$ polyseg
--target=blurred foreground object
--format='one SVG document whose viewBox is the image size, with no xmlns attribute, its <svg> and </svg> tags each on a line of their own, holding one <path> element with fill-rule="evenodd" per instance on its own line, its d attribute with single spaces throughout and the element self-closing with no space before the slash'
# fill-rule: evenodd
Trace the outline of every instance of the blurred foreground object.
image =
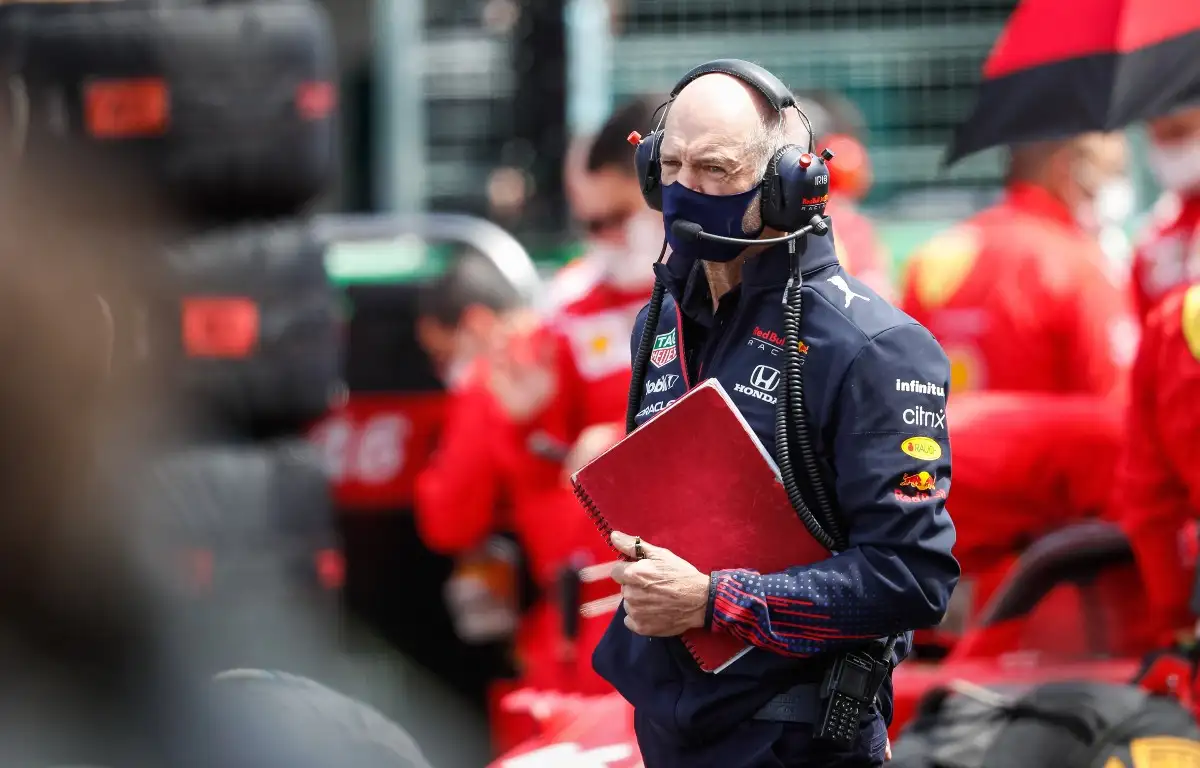
<svg viewBox="0 0 1200 768">
<path fill-rule="evenodd" d="M 403 729 L 366 705 L 309 679 L 276 671 L 237 669 L 218 674 L 215 679 L 216 703 L 236 717 L 244 716 L 252 728 L 243 731 L 240 738 L 231 740 L 221 754 L 224 768 L 365 768 L 430 768 L 418 745 Z"/>
<path fill-rule="evenodd" d="M 161 555 L 175 559 L 176 575 L 184 578 L 182 597 L 194 601 L 189 617 L 214 654 L 213 664 L 270 665 L 311 664 L 334 652 L 338 617 L 330 590 L 342 586 L 341 561 L 329 481 L 319 452 L 302 439 L 305 428 L 335 405 L 342 392 L 340 315 L 337 294 L 325 273 L 324 251 L 309 224 L 284 222 L 215 229 L 167 246 L 148 293 L 147 330 L 149 356 L 162 380 L 163 402 L 144 465 L 133 470 L 144 524 L 159 534 Z"/>
<path fill-rule="evenodd" d="M 1200 763 L 1200 732 L 1191 713 L 1175 700 L 1151 694 L 1135 686 L 1085 682 L 1049 683 L 1026 690 L 995 690 L 953 680 L 947 686 L 931 692 L 922 701 L 917 717 L 895 744 L 890 765 L 896 768 L 1022 768 L 1035 765 L 1103 766 L 1107 768 L 1137 768 L 1164 765 L 1195 765 Z"/>
<path fill-rule="evenodd" d="M 170 391 L 176 395 L 188 429 L 201 435 L 267 437 L 299 431 L 339 402 L 344 393 L 341 369 L 342 323 L 339 294 L 327 277 L 324 261 L 325 251 L 311 224 L 289 221 L 266 225 L 246 225 L 204 232 L 167 249 L 162 293 L 150 306 L 151 355 L 157 355 L 172 378 Z"/>
<path fill-rule="evenodd" d="M 1148 0 L 1022 0 L 986 61 L 983 82 L 974 112 L 957 130 L 946 157 L 948 164 L 989 147 L 1059 139 L 1094 131 L 1111 132 L 1139 121 L 1160 116 L 1200 98 L 1200 4 Z"/>
<path fill-rule="evenodd" d="M 289 214 L 321 193 L 335 172 L 336 73 L 332 35 L 322 7 L 307 0 L 272 0 L 260 3 L 162 3 L 151 0 L 119 2 L 20 3 L 0 5 L 0 78 L 5 84 L 0 112 L 8 116 L 6 145 L 24 164 L 72 146 L 103 160 L 117 173 L 146 177 L 159 190 L 196 214 Z"/>
</svg>

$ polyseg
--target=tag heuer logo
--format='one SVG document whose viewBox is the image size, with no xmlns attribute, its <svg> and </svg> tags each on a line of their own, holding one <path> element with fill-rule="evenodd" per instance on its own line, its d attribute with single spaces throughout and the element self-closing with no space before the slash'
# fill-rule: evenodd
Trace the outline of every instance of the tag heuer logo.
<svg viewBox="0 0 1200 768">
<path fill-rule="evenodd" d="M 656 336 L 650 357 L 650 361 L 656 368 L 660 368 L 677 359 L 678 353 L 676 339 L 676 330 L 672 329 L 669 333 L 660 334 Z"/>
</svg>

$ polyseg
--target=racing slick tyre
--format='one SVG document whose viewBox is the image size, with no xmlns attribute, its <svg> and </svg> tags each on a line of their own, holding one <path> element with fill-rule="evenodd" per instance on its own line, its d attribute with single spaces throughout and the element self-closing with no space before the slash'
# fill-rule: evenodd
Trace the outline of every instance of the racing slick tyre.
<svg viewBox="0 0 1200 768">
<path fill-rule="evenodd" d="M 231 768 L 243 766 L 278 765 L 298 768 L 338 766 L 342 768 L 431 768 L 419 746 L 405 730 L 370 707 L 309 679 L 281 672 L 250 669 L 237 669 L 220 673 L 214 677 L 218 703 L 228 702 L 228 709 L 237 717 L 247 712 L 252 731 L 243 730 L 244 736 L 227 743 L 221 764 Z M 268 763 L 261 759 L 268 754 L 271 758 Z"/>
<path fill-rule="evenodd" d="M 250 225 L 204 233 L 168 250 L 161 296 L 150 313 L 149 332 L 159 368 L 169 379 L 169 390 L 181 399 L 181 415 L 192 427 L 220 436 L 261 437 L 296 433 L 327 412 L 346 393 L 341 374 L 342 325 L 338 292 L 326 276 L 323 250 L 306 223 Z"/>
<path fill-rule="evenodd" d="M 260 664 L 295 666 L 317 658 L 337 645 L 340 551 L 327 477 L 319 453 L 304 439 L 293 439 L 272 444 L 231 446 L 211 445 L 173 449 L 146 462 L 148 475 L 138 479 L 139 519 L 150 533 L 164 579 L 174 587 L 189 643 L 213 665 Z"/>
<path fill-rule="evenodd" d="M 1177 700 L 1152 694 L 1136 686 L 1080 681 L 1046 683 L 1011 697 L 963 684 L 933 691 L 921 704 L 915 719 L 901 734 L 893 748 L 892 768 L 1023 768 L 1036 765 L 1064 768 L 1134 768 L 1145 765 L 1200 765 L 1200 731 L 1193 716 Z"/>
<path fill-rule="evenodd" d="M 98 159 L 117 175 L 146 177 L 185 209 L 205 217 L 234 213 L 241 217 L 291 214 L 325 190 L 336 169 L 336 69 L 332 31 L 321 6 L 311 0 L 273 0 L 228 2 L 127 0 L 112 2 L 20 3 L 0 8 L 0 81 L 6 137 L 24 163 L 36 168 L 63 155 Z"/>
</svg>

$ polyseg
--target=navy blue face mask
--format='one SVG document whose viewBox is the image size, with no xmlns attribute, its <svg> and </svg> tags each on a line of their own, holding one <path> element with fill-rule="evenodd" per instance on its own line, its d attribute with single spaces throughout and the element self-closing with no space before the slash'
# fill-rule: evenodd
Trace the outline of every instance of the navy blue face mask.
<svg viewBox="0 0 1200 768">
<path fill-rule="evenodd" d="M 757 238 L 763 229 L 761 222 L 755 231 L 743 230 L 743 221 L 750 206 L 758 204 L 759 185 L 743 193 L 725 196 L 703 194 L 689 189 L 682 184 L 676 182 L 662 188 L 663 215 L 666 235 L 673 256 L 689 261 L 699 259 L 715 262 L 728 262 L 737 257 L 747 246 L 738 244 L 723 244 L 702 239 L 684 240 L 676 237 L 672 231 L 672 224 L 678 220 L 689 221 L 699 225 L 705 232 L 721 236 L 748 239 Z"/>
</svg>

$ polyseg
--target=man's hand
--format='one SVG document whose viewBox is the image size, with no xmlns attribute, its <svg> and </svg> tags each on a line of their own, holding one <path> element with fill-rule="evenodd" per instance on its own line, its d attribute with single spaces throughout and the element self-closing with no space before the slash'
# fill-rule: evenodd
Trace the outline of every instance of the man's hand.
<svg viewBox="0 0 1200 768">
<path fill-rule="evenodd" d="M 523 325 L 514 325 L 501 334 L 489 361 L 489 389 L 509 418 L 518 423 L 527 423 L 539 414 L 551 400 L 557 389 L 557 378 L 555 366 L 555 347 L 552 339 Z"/>
<path fill-rule="evenodd" d="M 626 613 L 625 626 L 639 635 L 654 637 L 677 636 L 690 629 L 703 627 L 707 607 L 710 577 L 668 550 L 641 541 L 640 547 L 642 558 L 632 563 L 620 563 L 613 568 L 612 577 L 621 586 Z M 613 546 L 629 557 L 637 556 L 635 538 L 620 532 L 612 532 L 611 539 Z"/>
<path fill-rule="evenodd" d="M 623 425 L 614 423 L 591 425 L 583 430 L 569 452 L 564 462 L 564 471 L 568 477 L 613 446 L 625 436 Z"/>
</svg>

